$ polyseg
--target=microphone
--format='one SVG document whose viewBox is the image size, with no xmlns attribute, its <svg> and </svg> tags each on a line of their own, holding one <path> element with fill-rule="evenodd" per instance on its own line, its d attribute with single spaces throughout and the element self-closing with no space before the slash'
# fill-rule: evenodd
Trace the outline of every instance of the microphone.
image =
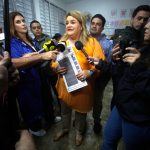
<svg viewBox="0 0 150 150">
<path fill-rule="evenodd" d="M 56 46 L 56 43 L 52 40 L 48 40 L 50 41 L 45 42 L 42 49 L 39 50 L 38 53 L 46 52 L 54 50 Z"/>
<path fill-rule="evenodd" d="M 58 43 L 56 47 L 56 49 L 60 52 L 64 52 L 66 48 L 66 42 L 64 41 L 62 41 Z"/>
<path fill-rule="evenodd" d="M 45 42 L 43 46 L 44 50 L 47 51 L 51 51 L 55 49 L 56 45 L 56 43 L 52 40 L 48 40 L 50 41 Z"/>
<path fill-rule="evenodd" d="M 89 60 L 89 56 L 88 55 L 83 48 L 83 43 L 80 41 L 76 41 L 75 44 L 75 46 L 77 50 L 81 50 L 82 52 L 85 56 L 87 60 Z"/>
<path fill-rule="evenodd" d="M 76 46 L 77 50 L 81 50 L 82 52 L 85 56 L 89 63 L 93 65 L 94 63 L 94 59 L 90 58 L 89 57 L 88 55 L 83 48 L 83 43 L 80 41 L 76 41 L 75 44 L 75 48 Z"/>
<path fill-rule="evenodd" d="M 58 43 L 58 44 L 52 40 L 49 41 L 44 43 L 43 48 L 38 51 L 38 53 L 41 53 L 47 51 L 45 52 L 50 51 L 57 49 L 59 50 L 57 51 L 63 52 L 66 48 L 66 42 L 64 41 Z"/>
</svg>

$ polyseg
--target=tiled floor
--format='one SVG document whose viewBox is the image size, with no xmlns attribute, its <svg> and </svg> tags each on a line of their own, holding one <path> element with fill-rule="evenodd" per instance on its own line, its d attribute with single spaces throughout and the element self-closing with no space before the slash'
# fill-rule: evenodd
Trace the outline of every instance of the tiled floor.
<svg viewBox="0 0 150 150">
<path fill-rule="evenodd" d="M 87 117 L 87 129 L 86 131 L 84 140 L 81 146 L 77 147 L 75 145 L 75 131 L 73 127 L 71 125 L 71 130 L 69 134 L 64 137 L 59 141 L 57 142 L 53 142 L 53 137 L 56 132 L 59 128 L 60 124 L 59 123 L 52 126 L 48 131 L 47 135 L 43 137 L 37 138 L 35 138 L 38 150 L 99 150 L 102 143 L 102 133 L 99 135 L 95 135 L 93 131 L 93 123 L 92 112 L 90 112 Z M 106 88 L 103 101 L 102 121 L 102 123 L 103 127 L 108 117 L 110 110 L 110 102 L 112 94 L 112 85 L 110 81 Z M 122 150 L 122 148 L 119 148 L 119 150 Z"/>
</svg>

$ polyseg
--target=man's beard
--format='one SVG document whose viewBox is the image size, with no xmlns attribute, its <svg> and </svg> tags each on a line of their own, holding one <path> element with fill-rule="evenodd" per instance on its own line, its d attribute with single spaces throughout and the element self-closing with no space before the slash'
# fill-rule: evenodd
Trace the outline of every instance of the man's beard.
<svg viewBox="0 0 150 150">
<path fill-rule="evenodd" d="M 93 36 L 97 36 L 98 34 L 95 30 L 94 32 L 92 31 L 89 33 Z"/>
</svg>

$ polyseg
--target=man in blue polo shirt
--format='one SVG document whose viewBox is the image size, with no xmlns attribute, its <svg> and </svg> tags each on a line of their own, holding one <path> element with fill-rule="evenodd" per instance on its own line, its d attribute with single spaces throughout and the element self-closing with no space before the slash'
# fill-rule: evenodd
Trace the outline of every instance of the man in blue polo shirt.
<svg viewBox="0 0 150 150">
<path fill-rule="evenodd" d="M 93 129 L 95 133 L 100 133 L 101 129 L 101 125 L 100 123 L 101 119 L 100 117 L 102 109 L 102 102 L 104 90 L 107 84 L 110 79 L 110 75 L 108 74 L 101 74 L 96 80 L 95 85 L 94 98 L 93 115 L 94 121 L 94 125 Z M 111 43 L 109 39 L 107 39 L 106 35 L 102 33 L 103 30 L 106 22 L 105 18 L 100 14 L 97 14 L 92 17 L 90 27 L 90 32 L 91 36 L 96 38 L 99 42 L 103 49 L 108 62 L 112 61 L 111 60 L 111 56 L 112 42 Z"/>
</svg>

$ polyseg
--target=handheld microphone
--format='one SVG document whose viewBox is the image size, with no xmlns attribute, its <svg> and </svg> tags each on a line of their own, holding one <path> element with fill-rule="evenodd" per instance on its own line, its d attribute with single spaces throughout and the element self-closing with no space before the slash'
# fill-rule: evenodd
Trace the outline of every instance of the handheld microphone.
<svg viewBox="0 0 150 150">
<path fill-rule="evenodd" d="M 83 48 L 83 43 L 80 41 L 76 41 L 75 44 L 75 46 L 77 50 L 81 50 L 82 52 L 85 56 L 87 60 L 89 60 L 89 56 L 88 55 Z"/>
<path fill-rule="evenodd" d="M 54 41 L 52 40 L 48 40 L 50 41 L 45 42 L 42 49 L 41 49 L 37 52 L 40 53 L 51 51 L 55 49 L 56 45 Z"/>
<path fill-rule="evenodd" d="M 56 47 L 56 49 L 60 52 L 64 52 L 66 48 L 66 42 L 64 41 L 60 42 L 59 42 Z"/>
<path fill-rule="evenodd" d="M 43 46 L 44 50 L 47 51 L 51 51 L 55 49 L 56 45 L 56 43 L 52 40 L 48 40 L 50 41 L 45 42 Z"/>
<path fill-rule="evenodd" d="M 87 54 L 83 48 L 83 43 L 80 41 L 76 41 L 75 43 L 75 47 L 79 50 L 81 50 L 83 54 L 84 54 L 89 63 L 93 65 L 94 63 L 94 59 L 89 58 L 88 54 Z"/>
<path fill-rule="evenodd" d="M 66 48 L 66 43 L 64 41 L 60 42 L 57 44 L 52 40 L 49 41 L 45 43 L 44 42 L 43 48 L 38 51 L 38 53 L 41 53 L 47 51 L 45 52 L 50 51 L 57 49 L 59 50 L 57 51 L 63 52 Z"/>
</svg>

